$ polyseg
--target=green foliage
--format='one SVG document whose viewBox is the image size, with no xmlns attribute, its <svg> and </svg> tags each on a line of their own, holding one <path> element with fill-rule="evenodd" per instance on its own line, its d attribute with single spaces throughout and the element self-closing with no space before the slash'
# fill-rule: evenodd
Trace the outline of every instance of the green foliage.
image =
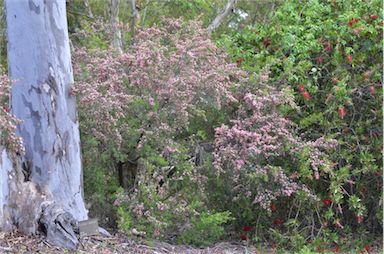
<svg viewBox="0 0 384 254">
<path fill-rule="evenodd" d="M 230 216 L 230 212 L 219 212 L 211 214 L 205 212 L 190 223 L 193 224 L 178 236 L 178 242 L 182 244 L 190 244 L 198 246 L 202 246 L 211 245 L 218 241 L 225 233 L 224 224 L 225 224 L 234 219 Z"/>
</svg>

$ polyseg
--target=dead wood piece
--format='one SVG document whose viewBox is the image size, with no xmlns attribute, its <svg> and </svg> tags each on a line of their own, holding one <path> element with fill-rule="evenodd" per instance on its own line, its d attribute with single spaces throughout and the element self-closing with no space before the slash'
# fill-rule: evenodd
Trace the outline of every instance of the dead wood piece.
<svg viewBox="0 0 384 254">
<path fill-rule="evenodd" d="M 78 240 L 75 233 L 78 229 L 77 222 L 70 213 L 63 210 L 61 206 L 58 205 L 54 202 L 47 202 L 42 203 L 42 214 L 40 218 L 39 222 L 41 229 L 46 235 L 46 239 L 48 243 L 57 246 L 67 248 L 71 250 L 75 250 L 78 244 Z"/>
<path fill-rule="evenodd" d="M 98 230 L 99 234 L 105 237 L 112 237 L 112 235 L 105 229 L 101 227 L 98 227 Z"/>
</svg>

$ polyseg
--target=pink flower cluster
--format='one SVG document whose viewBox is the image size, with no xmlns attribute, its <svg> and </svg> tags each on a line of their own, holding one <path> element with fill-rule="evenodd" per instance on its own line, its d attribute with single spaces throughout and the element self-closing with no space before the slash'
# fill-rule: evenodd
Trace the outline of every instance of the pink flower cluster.
<svg viewBox="0 0 384 254">
<path fill-rule="evenodd" d="M 6 75 L 0 75 L 0 144 L 6 147 L 8 151 L 20 154 L 25 154 L 25 149 L 23 145 L 22 138 L 16 135 L 15 130 L 16 132 L 16 126 L 21 122 L 17 118 L 12 115 L 8 106 L 9 104 L 10 90 L 10 86 L 11 82 Z"/>
<path fill-rule="evenodd" d="M 306 186 L 297 182 L 287 176 L 298 168 L 301 156 L 305 151 L 309 154 L 307 159 L 316 177 L 320 169 L 326 171 L 331 169 L 331 163 L 327 156 L 326 150 L 334 148 L 337 144 L 335 140 L 326 140 L 322 138 L 315 141 L 304 141 L 297 133 L 297 126 L 279 113 L 279 106 L 285 104 L 292 105 L 293 100 L 286 91 L 278 91 L 266 85 L 259 85 L 257 90 L 252 93 L 245 93 L 237 114 L 237 119 L 231 121 L 231 126 L 223 125 L 215 130 L 215 141 L 214 166 L 218 174 L 229 173 L 232 177 L 232 185 L 237 186 L 234 198 L 237 199 L 239 195 L 247 196 L 249 192 L 253 193 L 253 202 L 268 210 L 272 201 L 283 196 L 288 197 L 301 190 L 313 199 L 314 197 Z M 292 165 L 288 168 L 282 168 L 282 162 Z"/>
<path fill-rule="evenodd" d="M 187 128 L 190 118 L 195 115 L 197 110 L 206 107 L 213 107 L 220 108 L 228 103 L 236 101 L 230 90 L 240 83 L 245 74 L 233 64 L 226 62 L 227 55 L 219 49 L 215 45 L 209 38 L 207 31 L 201 28 L 200 24 L 196 22 L 191 22 L 184 24 L 179 20 L 164 20 L 164 24 L 161 28 L 153 27 L 139 31 L 135 39 L 135 44 L 120 56 L 111 49 L 101 52 L 93 52 L 77 49 L 74 54 L 74 71 L 78 81 L 73 92 L 79 95 L 79 110 L 87 119 L 83 119 L 84 131 L 91 132 L 102 142 L 114 141 L 119 145 L 131 126 L 127 126 L 127 119 L 137 118 L 141 127 L 139 147 L 143 145 L 142 141 L 149 135 L 163 135 L 167 132 L 169 137 Z M 140 102 L 144 102 L 142 107 L 132 107 Z M 237 77 L 237 82 L 233 82 L 230 77 Z"/>
</svg>

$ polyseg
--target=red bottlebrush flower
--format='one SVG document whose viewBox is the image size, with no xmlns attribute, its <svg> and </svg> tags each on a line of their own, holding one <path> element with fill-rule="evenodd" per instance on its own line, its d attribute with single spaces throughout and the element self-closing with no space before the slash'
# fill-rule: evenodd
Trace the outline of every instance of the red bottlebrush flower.
<svg viewBox="0 0 384 254">
<path fill-rule="evenodd" d="M 308 93 L 310 92 L 305 91 L 303 93 L 302 91 L 302 96 L 303 96 L 305 100 L 310 100 L 311 98 L 310 94 Z"/>
<path fill-rule="evenodd" d="M 276 208 L 276 204 L 272 203 L 270 206 L 270 208 L 272 212 L 276 211 L 277 207 Z"/>
<path fill-rule="evenodd" d="M 243 235 L 241 235 L 240 238 L 241 240 L 246 241 L 247 240 L 247 236 Z"/>
<path fill-rule="evenodd" d="M 305 90 L 305 89 L 304 85 L 299 85 L 298 91 L 299 90 L 302 94 Z"/>
<path fill-rule="evenodd" d="M 251 231 L 252 227 L 250 226 L 243 226 L 242 229 L 242 231 L 247 232 Z"/>
<path fill-rule="evenodd" d="M 353 29 L 353 33 L 356 35 L 359 35 L 363 29 L 361 28 L 355 28 L 357 29 Z"/>
<path fill-rule="evenodd" d="M 239 67 L 244 60 L 243 58 L 240 58 L 236 60 L 236 63 L 238 67 Z"/>
<path fill-rule="evenodd" d="M 370 246 L 369 245 L 365 245 L 364 248 L 365 251 L 369 252 L 370 250 Z"/>
<path fill-rule="evenodd" d="M 369 90 L 371 95 L 374 95 L 376 92 L 376 90 L 374 86 L 369 86 Z"/>
<path fill-rule="evenodd" d="M 366 188 L 365 187 L 361 187 L 359 191 L 363 196 L 366 192 Z"/>
<path fill-rule="evenodd" d="M 354 60 L 353 59 L 352 55 L 348 55 L 346 58 L 346 60 L 349 64 L 350 63 Z"/>
<path fill-rule="evenodd" d="M 337 246 L 333 248 L 333 252 L 335 253 L 339 253 L 340 249 L 340 248 L 341 247 Z"/>
<path fill-rule="evenodd" d="M 331 44 L 328 40 L 325 44 L 324 51 L 326 52 L 331 51 L 331 47 L 332 49 Z"/>
<path fill-rule="evenodd" d="M 363 222 L 364 218 L 362 215 L 357 215 L 356 218 L 358 224 L 359 222 L 359 224 Z"/>
<path fill-rule="evenodd" d="M 355 24 L 359 22 L 360 20 L 361 19 L 357 19 L 353 18 L 348 21 L 348 26 L 351 27 Z"/>
<path fill-rule="evenodd" d="M 317 59 L 316 57 L 316 61 L 318 64 L 322 64 L 323 62 L 323 58 L 322 57 L 318 57 Z"/>
<path fill-rule="evenodd" d="M 269 37 L 268 39 L 267 37 L 263 39 L 263 45 L 267 48 L 270 44 L 271 43 Z"/>
<path fill-rule="evenodd" d="M 322 201 L 324 205 L 328 206 L 332 203 L 331 200 L 327 199 L 325 199 Z"/>
<path fill-rule="evenodd" d="M 276 218 L 273 223 L 273 224 L 278 226 L 282 224 L 282 222 L 280 218 Z"/>
<path fill-rule="evenodd" d="M 376 20 L 378 17 L 378 15 L 370 15 L 370 17 L 372 20 Z"/>
<path fill-rule="evenodd" d="M 339 106 L 338 113 L 340 118 L 343 119 L 344 119 L 345 115 L 346 117 L 346 112 L 345 108 L 341 106 L 340 108 Z"/>
</svg>

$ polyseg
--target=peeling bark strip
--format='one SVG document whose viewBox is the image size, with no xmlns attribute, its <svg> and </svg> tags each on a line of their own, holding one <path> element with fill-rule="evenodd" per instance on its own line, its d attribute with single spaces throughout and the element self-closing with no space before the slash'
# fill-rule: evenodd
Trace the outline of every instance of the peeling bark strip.
<svg viewBox="0 0 384 254">
<path fill-rule="evenodd" d="M 218 28 L 223 21 L 229 14 L 232 11 L 237 0 L 228 0 L 228 1 L 225 7 L 222 11 L 212 22 L 207 28 L 209 32 L 213 32 L 214 30 Z"/>
<path fill-rule="evenodd" d="M 16 83 L 12 88 L 11 103 L 13 113 L 23 122 L 18 128 L 18 134 L 22 136 L 26 151 L 25 157 L 18 163 L 14 162 L 12 171 L 15 176 L 11 179 L 3 172 L 5 164 L 0 162 L 1 191 L 0 196 L 0 227 L 4 228 L 5 216 L 12 217 L 12 223 L 26 233 L 33 234 L 38 230 L 44 230 L 53 243 L 71 248 L 78 243 L 70 229 L 74 221 L 87 220 L 87 211 L 84 205 L 82 187 L 82 170 L 80 150 L 80 142 L 75 99 L 69 92 L 73 82 L 65 4 L 65 0 L 5 0 L 6 11 L 8 46 L 8 58 L 9 74 Z M 28 177 L 27 179 L 20 175 L 23 169 Z M 22 203 L 13 204 L 12 199 Z"/>
</svg>

